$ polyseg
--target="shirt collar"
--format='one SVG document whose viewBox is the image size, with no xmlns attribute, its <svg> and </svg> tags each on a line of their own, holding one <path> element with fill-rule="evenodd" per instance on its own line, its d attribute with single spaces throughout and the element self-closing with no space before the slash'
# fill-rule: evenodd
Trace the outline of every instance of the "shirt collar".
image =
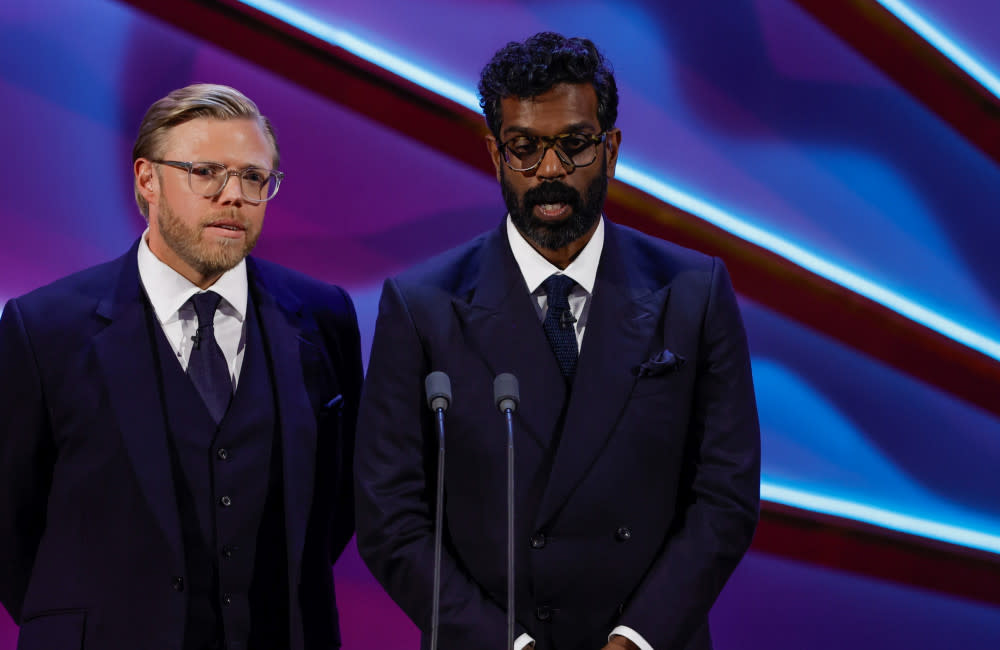
<svg viewBox="0 0 1000 650">
<path fill-rule="evenodd" d="M 514 257 L 530 292 L 534 293 L 548 277 L 554 273 L 561 273 L 571 278 L 589 294 L 593 293 L 597 270 L 604 244 L 604 220 L 602 216 L 596 229 L 590 240 L 571 263 L 564 269 L 560 269 L 546 259 L 528 243 L 516 228 L 508 214 L 506 222 L 507 237 Z"/>
<path fill-rule="evenodd" d="M 148 228 L 141 237 L 138 249 L 138 269 L 141 282 L 160 322 L 166 324 L 178 318 L 178 312 L 192 296 L 202 290 L 158 258 L 150 249 L 146 239 L 149 233 Z M 248 283 L 245 260 L 241 260 L 236 266 L 223 274 L 210 288 L 223 298 L 222 308 L 243 322 L 246 313 L 248 296 Z"/>
</svg>

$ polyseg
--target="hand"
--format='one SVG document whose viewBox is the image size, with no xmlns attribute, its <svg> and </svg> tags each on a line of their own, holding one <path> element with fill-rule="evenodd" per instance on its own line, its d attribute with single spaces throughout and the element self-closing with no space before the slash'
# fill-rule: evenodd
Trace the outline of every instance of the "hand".
<svg viewBox="0 0 1000 650">
<path fill-rule="evenodd" d="M 610 638 L 608 644 L 601 650 L 639 650 L 638 646 L 630 640 L 625 637 L 619 635 L 615 635 Z"/>
</svg>

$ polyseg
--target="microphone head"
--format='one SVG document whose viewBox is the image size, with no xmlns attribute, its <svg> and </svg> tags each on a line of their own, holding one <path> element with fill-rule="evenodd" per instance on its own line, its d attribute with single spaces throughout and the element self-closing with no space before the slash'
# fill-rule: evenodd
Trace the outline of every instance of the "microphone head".
<svg viewBox="0 0 1000 650">
<path fill-rule="evenodd" d="M 511 411 L 516 411 L 519 401 L 519 387 L 517 378 L 512 373 L 502 373 L 497 375 L 494 381 L 494 399 L 500 412 Z"/>
<path fill-rule="evenodd" d="M 428 406 L 433 411 L 441 410 L 446 411 L 450 404 L 452 397 L 450 380 L 447 374 L 441 371 L 434 371 L 427 375 L 425 379 L 425 388 Z"/>
</svg>

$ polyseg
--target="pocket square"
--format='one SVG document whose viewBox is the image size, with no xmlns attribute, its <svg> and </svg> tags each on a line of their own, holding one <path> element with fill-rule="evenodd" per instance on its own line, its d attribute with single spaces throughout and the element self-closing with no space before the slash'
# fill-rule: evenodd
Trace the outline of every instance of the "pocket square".
<svg viewBox="0 0 1000 650">
<path fill-rule="evenodd" d="M 661 375 L 671 370 L 680 368 L 685 362 L 685 358 L 670 351 L 665 349 L 660 352 L 638 366 L 636 373 L 638 377 L 649 377 Z"/>
</svg>

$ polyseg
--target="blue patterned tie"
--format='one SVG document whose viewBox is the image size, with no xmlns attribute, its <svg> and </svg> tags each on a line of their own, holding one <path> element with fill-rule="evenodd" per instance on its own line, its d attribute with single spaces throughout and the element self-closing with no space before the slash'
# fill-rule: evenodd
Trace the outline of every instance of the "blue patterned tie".
<svg viewBox="0 0 1000 650">
<path fill-rule="evenodd" d="M 194 343 L 189 360 L 187 372 L 198 390 L 215 422 L 219 423 L 225 414 L 231 399 L 233 390 L 228 364 L 214 334 L 214 314 L 221 300 L 221 295 L 211 291 L 193 295 L 189 301 L 193 306 L 198 318 L 197 332 L 192 339 Z"/>
<path fill-rule="evenodd" d="M 543 328 L 559 365 L 562 375 L 568 380 L 572 380 L 575 374 L 578 354 L 576 335 L 574 325 L 576 321 L 571 312 L 568 300 L 570 289 L 577 283 L 566 275 L 554 274 L 546 279 L 542 285 L 547 295 L 547 310 L 543 324 Z"/>
</svg>

